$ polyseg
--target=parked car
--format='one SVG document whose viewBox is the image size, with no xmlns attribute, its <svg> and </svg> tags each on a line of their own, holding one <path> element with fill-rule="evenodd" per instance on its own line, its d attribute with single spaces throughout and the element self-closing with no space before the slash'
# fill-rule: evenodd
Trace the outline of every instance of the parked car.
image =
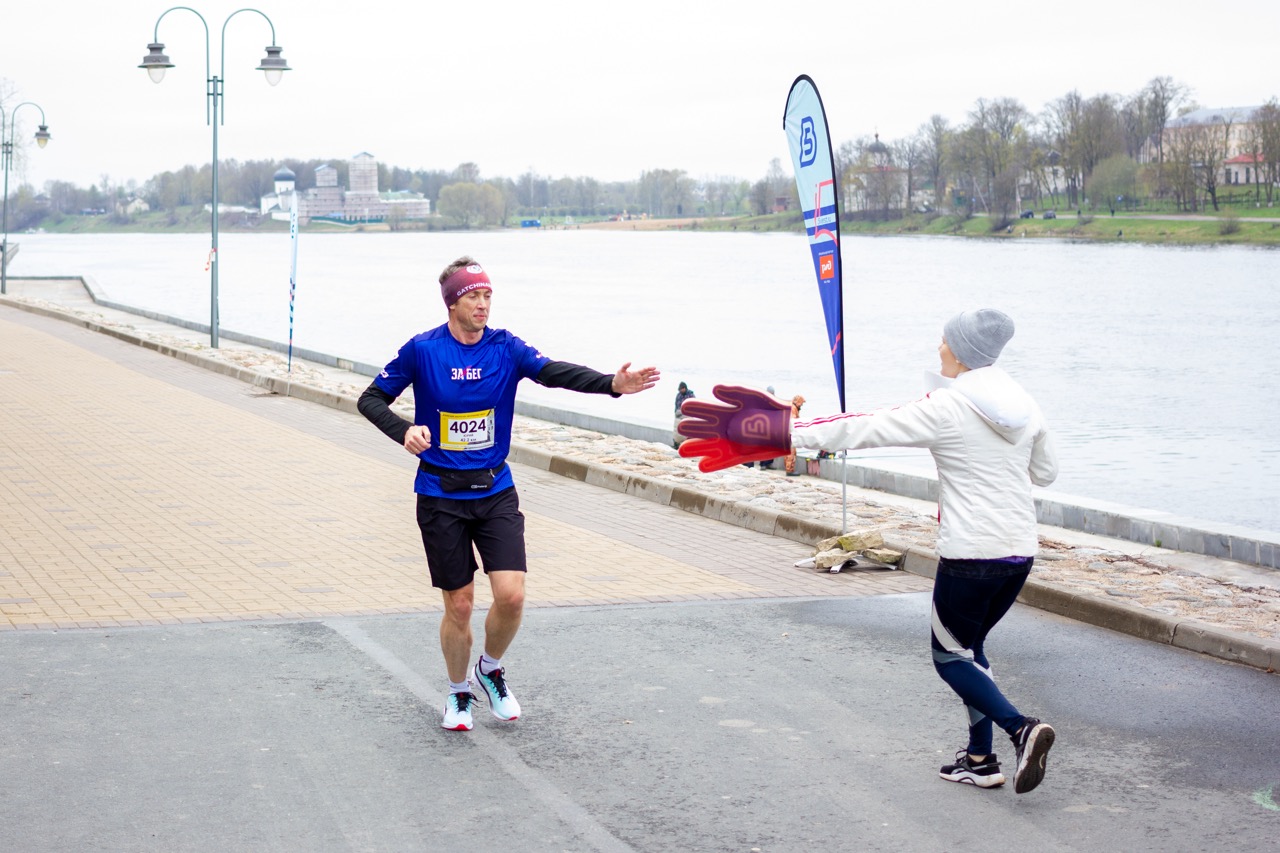
<svg viewBox="0 0 1280 853">
<path fill-rule="evenodd" d="M 1020 214 L 1020 219 L 1030 219 L 1034 218 L 1034 211 L 1029 209 L 1027 210 L 1023 210 Z"/>
<path fill-rule="evenodd" d="M 1048 210 L 1043 213 L 1043 219 L 1056 219 L 1056 212 L 1053 210 Z"/>
</svg>

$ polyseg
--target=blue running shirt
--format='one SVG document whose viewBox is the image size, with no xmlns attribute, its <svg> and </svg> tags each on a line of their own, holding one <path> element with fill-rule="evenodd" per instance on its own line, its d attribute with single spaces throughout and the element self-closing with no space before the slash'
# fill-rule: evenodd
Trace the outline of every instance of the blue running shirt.
<svg viewBox="0 0 1280 853">
<path fill-rule="evenodd" d="M 415 424 L 429 427 L 433 445 L 418 456 L 435 467 L 461 469 L 494 468 L 504 463 L 509 452 L 517 385 L 522 378 L 534 379 L 550 359 L 506 330 L 486 328 L 479 343 L 467 345 L 456 341 L 445 324 L 410 339 L 374 381 L 378 388 L 396 398 L 408 387 L 414 388 Z M 509 466 L 504 468 L 495 478 L 494 488 L 481 492 L 443 492 L 437 476 L 419 469 L 415 482 L 415 493 L 453 499 L 472 499 L 490 496 L 514 485 Z"/>
</svg>

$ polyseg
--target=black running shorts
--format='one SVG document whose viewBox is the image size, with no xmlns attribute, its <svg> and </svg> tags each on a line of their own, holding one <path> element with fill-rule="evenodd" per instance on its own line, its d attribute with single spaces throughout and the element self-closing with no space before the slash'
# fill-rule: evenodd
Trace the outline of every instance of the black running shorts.
<svg viewBox="0 0 1280 853">
<path fill-rule="evenodd" d="M 527 571 L 524 516 L 520 511 L 517 490 L 513 487 L 488 497 L 463 500 L 417 494 L 417 516 L 433 586 L 447 591 L 460 589 L 471 583 L 478 568 L 476 551 L 485 571 Z"/>
</svg>

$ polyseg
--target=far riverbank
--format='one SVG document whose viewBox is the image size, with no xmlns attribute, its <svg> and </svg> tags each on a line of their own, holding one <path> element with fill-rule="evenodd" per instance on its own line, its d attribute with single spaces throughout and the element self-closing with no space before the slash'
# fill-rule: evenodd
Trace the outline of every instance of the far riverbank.
<svg viewBox="0 0 1280 853">
<path fill-rule="evenodd" d="M 843 235 L 953 236 L 995 239 L 1026 239 L 1049 238 L 1098 242 L 1121 242 L 1181 246 L 1234 245 L 1267 247 L 1280 245 L 1280 211 L 1263 210 L 1276 216 L 1236 215 L 1225 211 L 1217 215 L 1195 214 L 1148 214 L 1119 212 L 1115 214 L 1059 213 L 1047 220 L 1041 212 L 1037 217 L 1003 222 L 992 216 L 932 213 L 914 214 L 892 219 L 874 220 L 846 217 L 840 222 Z M 795 212 L 759 217 L 718 218 L 687 221 L 674 227 L 680 230 L 737 231 L 793 231 L 803 233 L 801 218 Z M 630 223 L 608 223 L 625 226 Z"/>
<path fill-rule="evenodd" d="M 1280 245 L 1280 210 L 1256 208 L 1239 211 L 1224 210 L 1216 214 L 1110 213 L 1060 212 L 1048 220 L 1038 211 L 1035 217 L 1003 222 L 992 216 L 935 213 L 912 214 L 898 218 L 875 220 L 846 216 L 840 224 L 843 235 L 902 236 L 955 236 L 994 239 L 1049 239 L 1182 246 L 1234 245 L 1267 247 Z M 543 217 L 540 228 L 465 228 L 439 216 L 420 223 L 400 223 L 394 228 L 382 222 L 341 224 L 315 221 L 302 229 L 304 233 L 337 233 L 498 231 L 597 230 L 629 232 L 678 231 L 804 233 L 802 218 L 796 211 L 762 216 L 593 219 L 574 217 Z M 138 215 L 123 223 L 111 216 L 64 216 L 56 222 L 46 221 L 35 233 L 66 234 L 156 234 L 207 233 L 210 229 L 209 213 L 190 210 L 173 214 L 162 212 Z M 288 233 L 288 223 L 226 213 L 218 222 L 221 233 Z M 10 242 L 20 242 L 23 234 L 11 233 Z"/>
</svg>

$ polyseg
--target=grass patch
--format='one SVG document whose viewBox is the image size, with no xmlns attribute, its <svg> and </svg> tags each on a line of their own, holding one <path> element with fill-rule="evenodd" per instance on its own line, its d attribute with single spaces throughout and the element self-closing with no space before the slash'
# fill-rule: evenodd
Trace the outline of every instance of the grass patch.
<svg viewBox="0 0 1280 853">
<path fill-rule="evenodd" d="M 1116 217 L 1083 216 L 1078 221 L 1074 214 L 1048 220 L 1038 219 L 1014 220 L 1005 229 L 993 230 L 991 220 L 982 215 L 967 219 L 961 216 L 910 216 L 894 222 L 863 222 L 841 223 L 844 234 L 909 234 L 951 236 L 969 236 L 1000 240 L 1048 238 L 1111 241 L 1129 241 L 1157 244 L 1192 245 L 1228 244 L 1280 246 L 1280 223 L 1239 220 L 1239 230 L 1229 234 L 1220 233 L 1221 220 L 1159 219 L 1140 216 L 1125 216 L 1118 213 Z"/>
</svg>

